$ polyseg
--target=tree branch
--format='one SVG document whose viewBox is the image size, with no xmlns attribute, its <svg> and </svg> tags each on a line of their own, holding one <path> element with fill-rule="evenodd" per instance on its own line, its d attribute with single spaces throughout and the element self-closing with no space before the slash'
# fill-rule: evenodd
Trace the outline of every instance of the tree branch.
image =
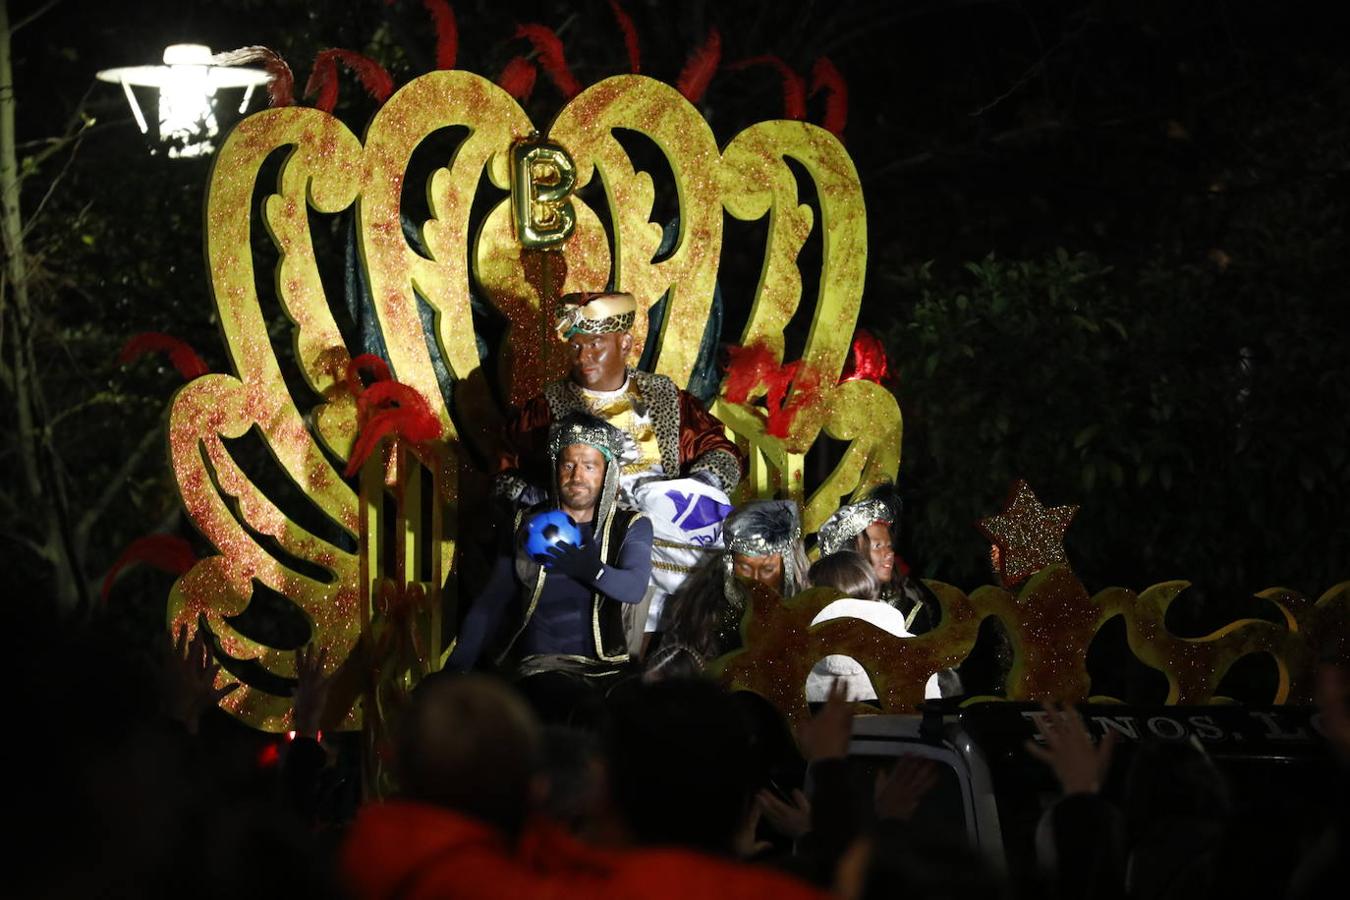
<svg viewBox="0 0 1350 900">
<path fill-rule="evenodd" d="M 53 564 L 57 562 L 56 556 L 47 545 L 39 543 L 28 537 L 8 531 L 0 533 L 3 537 L 23 545 L 45 562 Z"/>
<path fill-rule="evenodd" d="M 151 449 L 158 444 L 161 438 L 161 428 L 155 428 L 146 433 L 132 452 L 128 454 L 119 468 L 108 481 L 102 493 L 87 509 L 76 527 L 76 536 L 77 546 L 84 550 L 87 546 L 88 537 L 98 520 L 119 494 L 141 461 Z"/>
<path fill-rule="evenodd" d="M 49 11 L 58 4 L 62 0 L 47 0 L 49 1 L 33 12 L 26 16 L 10 27 L 9 31 L 11 36 L 25 26 L 31 23 Z"/>
<path fill-rule="evenodd" d="M 46 205 L 73 164 L 81 146 L 85 131 L 81 129 L 74 137 L 71 152 L 60 170 L 52 179 L 38 204 L 28 219 L 21 233 L 22 237 L 27 237 L 36 226 Z"/>
</svg>

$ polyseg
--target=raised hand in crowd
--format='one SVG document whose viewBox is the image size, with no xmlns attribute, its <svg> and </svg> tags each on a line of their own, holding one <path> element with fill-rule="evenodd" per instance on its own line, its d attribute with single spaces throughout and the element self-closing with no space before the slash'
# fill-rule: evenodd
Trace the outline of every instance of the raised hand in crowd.
<svg viewBox="0 0 1350 900">
<path fill-rule="evenodd" d="M 827 759 L 841 759 L 847 756 L 850 742 L 854 708 L 853 703 L 847 700 L 847 687 L 840 678 L 833 684 L 825 704 L 813 717 L 798 727 L 798 743 L 804 759 L 809 763 Z"/>
<path fill-rule="evenodd" d="M 333 678 L 333 673 L 323 674 L 327 658 L 327 648 L 316 648 L 311 644 L 296 651 L 296 670 L 297 684 L 293 694 L 294 729 L 298 737 L 317 738 L 322 724 L 322 717 Z"/>
<path fill-rule="evenodd" d="M 197 734 L 203 713 L 239 687 L 239 682 L 228 683 L 218 688 L 214 684 L 221 667 L 214 660 L 207 643 L 204 630 L 200 626 L 190 642 L 187 638 L 187 626 L 180 627 L 172 647 L 166 647 L 161 664 L 161 695 L 165 715 L 183 725 L 189 734 Z"/>
<path fill-rule="evenodd" d="M 799 839 L 811 831 L 811 818 L 812 810 L 810 801 L 800 789 L 793 789 L 790 800 L 783 800 L 770 789 L 763 789 L 757 794 L 755 802 L 762 812 L 763 816 L 777 832 L 795 841 Z"/>
<path fill-rule="evenodd" d="M 878 820 L 907 821 L 912 817 L 920 801 L 938 783 L 939 773 L 938 765 L 931 760 L 920 757 L 909 756 L 900 758 L 889 772 L 883 771 L 878 773 L 875 786 L 874 800 Z"/>
<path fill-rule="evenodd" d="M 1030 755 L 1048 765 L 1054 772 L 1065 794 L 1097 793 L 1100 789 L 1111 758 L 1116 738 L 1115 732 L 1107 732 L 1096 745 L 1077 710 L 1059 703 L 1043 703 L 1044 715 L 1035 717 L 1036 729 L 1045 742 L 1043 746 L 1030 739 L 1024 745 Z"/>
<path fill-rule="evenodd" d="M 756 801 L 751 801 L 747 813 L 740 827 L 735 836 L 735 843 L 734 850 L 737 857 L 743 860 L 749 860 L 772 848 L 772 844 L 767 841 L 756 840 L 756 834 L 763 812 L 761 805 Z"/>
</svg>

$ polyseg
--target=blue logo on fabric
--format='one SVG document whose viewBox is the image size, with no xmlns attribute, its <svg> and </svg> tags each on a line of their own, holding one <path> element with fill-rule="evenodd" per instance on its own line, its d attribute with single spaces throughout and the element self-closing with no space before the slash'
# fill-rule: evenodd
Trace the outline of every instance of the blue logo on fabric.
<svg viewBox="0 0 1350 900">
<path fill-rule="evenodd" d="M 697 531 L 723 521 L 732 510 L 732 506 L 718 502 L 712 497 L 687 494 L 676 491 L 667 491 L 666 495 L 673 503 L 675 507 L 674 520 L 683 531 Z"/>
</svg>

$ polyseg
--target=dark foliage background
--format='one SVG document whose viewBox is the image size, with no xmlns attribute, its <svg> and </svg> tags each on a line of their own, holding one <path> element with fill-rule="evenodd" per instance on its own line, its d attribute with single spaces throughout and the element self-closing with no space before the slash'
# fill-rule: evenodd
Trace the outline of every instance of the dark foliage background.
<svg viewBox="0 0 1350 900">
<path fill-rule="evenodd" d="M 1220 620 L 1235 598 L 1278 583 L 1316 594 L 1350 574 L 1350 461 L 1346 224 L 1350 131 L 1350 69 L 1333 23 L 1282 4 L 1202 3 L 812 2 L 629 3 L 643 40 L 643 71 L 670 81 L 712 24 L 723 34 L 725 61 L 772 51 L 807 75 L 816 57 L 829 54 L 850 82 L 851 104 L 846 139 L 868 197 L 871 261 L 862 324 L 884 337 L 899 371 L 897 390 L 906 423 L 900 484 L 908 499 L 905 553 L 920 572 L 970 589 L 989 578 L 974 520 L 997 509 L 1012 479 L 1026 476 L 1046 502 L 1083 504 L 1069 535 L 1071 558 L 1091 589 L 1187 577 L 1204 586 Z M 66 0 L 14 35 L 18 131 L 35 317 L 31 332 L 49 426 L 38 438 L 57 461 L 38 492 L 7 474 L 0 504 L 11 583 L 28 596 L 55 596 L 65 608 L 88 609 L 106 567 L 134 536 L 183 526 L 163 447 L 163 419 L 177 376 L 164 364 L 115 365 L 117 347 L 136 331 L 165 330 L 191 341 L 217 370 L 227 364 L 211 315 L 201 250 L 201 201 L 210 164 L 148 155 L 116 87 L 92 82 L 98 68 L 156 60 L 167 42 L 194 39 L 221 49 L 262 43 L 285 54 L 302 88 L 315 52 L 330 45 L 361 50 L 385 62 L 399 83 L 434 67 L 434 35 L 420 2 L 325 4 L 292 0 L 110 4 Z M 511 37 L 516 22 L 538 21 L 557 28 L 583 84 L 627 69 L 622 43 L 605 1 L 457 4 L 461 67 L 492 77 L 527 45 Z M 760 69 L 717 76 L 703 106 L 721 141 L 781 108 L 777 76 Z M 731 326 L 744 319 L 757 276 L 763 229 L 730 225 L 722 275 Z M 154 620 L 169 580 L 141 571 L 117 592 L 130 612 Z M 60 497 L 85 530 L 73 572 L 49 540 Z M 345 75 L 338 114 L 359 132 L 374 106 Z M 24 451 L 12 420 L 16 385 L 9 379 L 0 461 L 12 473 Z M 544 124 L 561 100 L 542 77 L 527 110 Z M 803 254 L 809 296 L 818 235 Z M 6 319 L 3 358 L 12 360 L 16 330 Z M 328 222 L 319 238 L 339 248 L 339 224 Z M 12 21 L 44 4 L 11 2 Z M 77 131 L 83 116 L 96 120 L 71 141 L 45 140 Z M 278 314 L 275 335 L 282 344 L 289 325 Z"/>
</svg>

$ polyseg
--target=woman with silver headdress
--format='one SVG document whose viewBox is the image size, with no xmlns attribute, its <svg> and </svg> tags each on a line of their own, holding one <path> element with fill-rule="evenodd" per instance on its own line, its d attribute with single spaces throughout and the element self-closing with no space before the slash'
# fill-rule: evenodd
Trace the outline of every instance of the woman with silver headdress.
<svg viewBox="0 0 1350 900">
<path fill-rule="evenodd" d="M 676 594 L 666 601 L 661 642 L 647 662 L 647 678 L 658 679 L 700 672 L 708 661 L 740 646 L 739 627 L 747 600 L 741 582 L 757 582 L 788 598 L 810 586 L 807 580 L 808 566 L 802 541 L 800 519 L 795 501 L 754 501 L 734 511 L 724 522 L 722 552 L 695 571 Z"/>
<path fill-rule="evenodd" d="M 935 596 L 918 578 L 910 578 L 907 567 L 894 550 L 894 534 L 902 502 L 891 485 L 882 485 L 868 499 L 840 507 L 821 527 L 817 535 L 821 559 L 843 550 L 854 550 L 868 560 L 881 586 L 880 598 L 904 614 L 906 628 L 913 634 L 922 634 L 935 627 L 940 616 L 940 607 Z"/>
</svg>

